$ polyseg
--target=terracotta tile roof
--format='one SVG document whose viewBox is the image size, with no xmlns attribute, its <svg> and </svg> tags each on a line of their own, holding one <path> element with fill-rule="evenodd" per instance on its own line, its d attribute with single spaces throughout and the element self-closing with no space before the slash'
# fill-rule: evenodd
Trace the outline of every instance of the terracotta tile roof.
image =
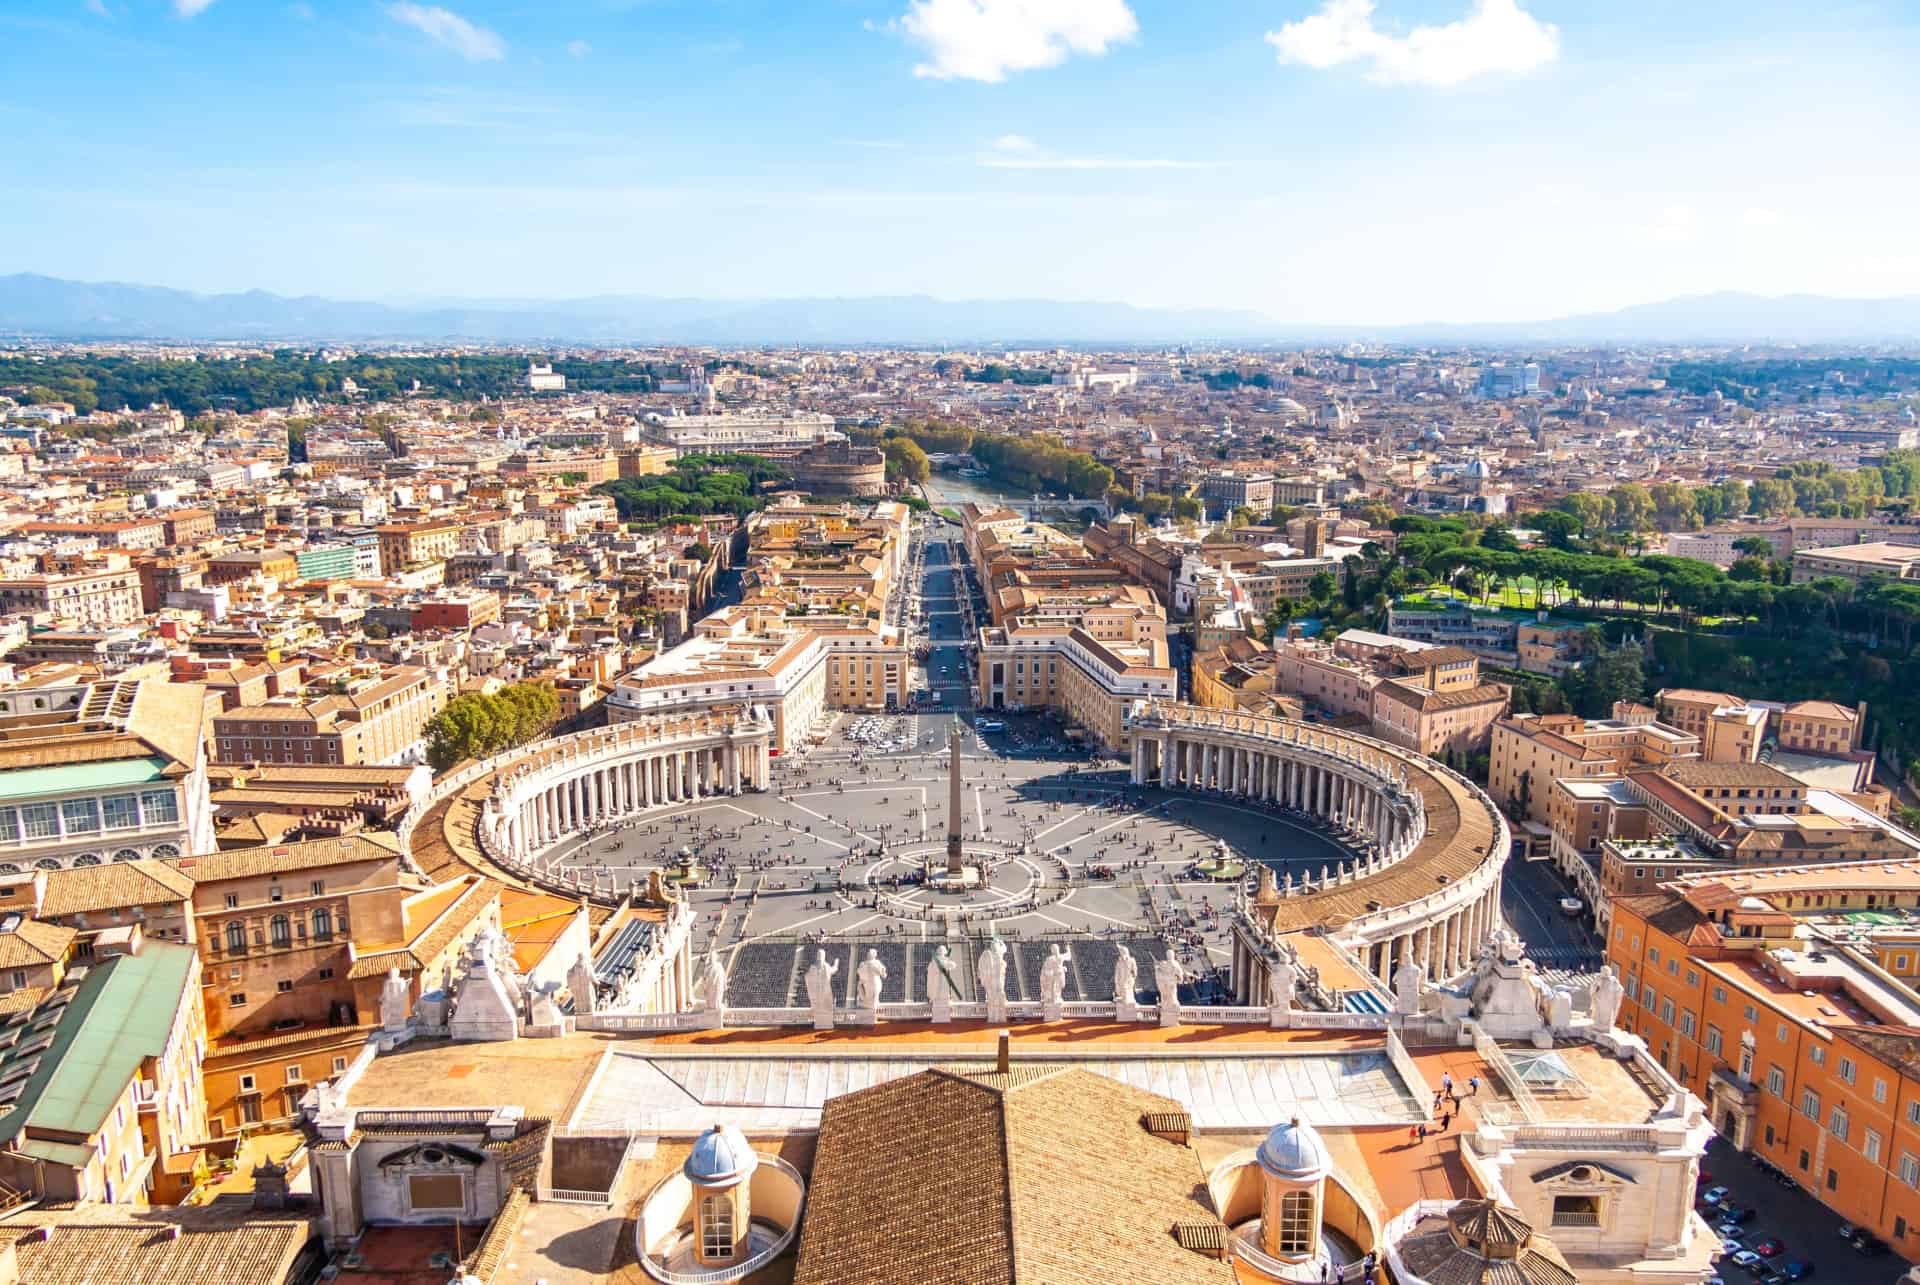
<svg viewBox="0 0 1920 1285">
<path fill-rule="evenodd" d="M 403 974 L 419 972 L 442 953 L 468 926 L 494 904 L 501 886 L 484 877 L 474 877 L 472 884 L 453 904 L 424 927 L 424 931 L 404 947 L 362 955 L 356 959 L 348 974 L 350 979 L 378 978 L 385 975 L 390 968 L 399 968 Z"/>
<path fill-rule="evenodd" d="M 40 914 L 49 917 L 191 899 L 194 878 L 165 861 L 146 859 L 48 872 Z"/>
<path fill-rule="evenodd" d="M 349 836 L 230 850 L 218 853 L 180 859 L 173 863 L 199 884 L 231 879 L 379 860 L 398 860 L 402 851 L 396 836 L 383 833 L 358 833 Z"/>
<path fill-rule="evenodd" d="M 20 1285 L 177 1285 L 181 1282 L 281 1282 L 311 1234 L 307 1221 L 286 1215 L 198 1216 L 186 1211 L 139 1211 L 125 1205 L 101 1206 L 31 1212 L 0 1227 L 0 1233 L 14 1237 Z"/>
<path fill-rule="evenodd" d="M 0 933 L 0 968 L 20 968 L 51 963 L 63 959 L 77 934 L 75 929 L 32 919 L 22 919 L 11 932 Z"/>
<path fill-rule="evenodd" d="M 1150 1280 L 1162 1285 L 1233 1282 L 1231 1265 L 1181 1246 L 1219 1219 L 1204 1199 L 1204 1175 L 1195 1152 L 1144 1130 L 1143 1115 L 1179 1111 L 1179 1104 L 1079 1069 L 1033 1074 L 1020 1067 L 1012 1075 L 972 1077 L 934 1069 L 830 1100 L 823 1112 L 794 1285 L 862 1285 L 881 1280 L 937 1280 L 949 1284 Z"/>
</svg>

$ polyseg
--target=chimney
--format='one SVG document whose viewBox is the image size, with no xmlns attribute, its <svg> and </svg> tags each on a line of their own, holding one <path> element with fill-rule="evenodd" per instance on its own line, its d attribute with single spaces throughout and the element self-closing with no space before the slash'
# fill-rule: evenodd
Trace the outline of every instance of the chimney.
<svg viewBox="0 0 1920 1285">
<path fill-rule="evenodd" d="M 1010 1068 L 1010 1031 L 1002 1030 L 998 1032 L 996 1066 L 996 1072 L 1003 1074 L 1009 1073 Z"/>
<path fill-rule="evenodd" d="M 1851 748 L 1858 749 L 1863 744 L 1865 737 L 1867 709 L 1867 704 L 1864 700 L 1859 702 L 1856 707 L 1856 721 Z"/>
</svg>

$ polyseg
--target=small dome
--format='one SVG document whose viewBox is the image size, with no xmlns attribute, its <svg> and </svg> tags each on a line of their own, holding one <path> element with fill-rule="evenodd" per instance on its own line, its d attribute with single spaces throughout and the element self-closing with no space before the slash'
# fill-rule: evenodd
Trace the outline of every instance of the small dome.
<svg viewBox="0 0 1920 1285">
<path fill-rule="evenodd" d="M 1330 1171 L 1331 1165 L 1327 1150 L 1313 1127 L 1296 1118 L 1273 1129 L 1257 1151 L 1257 1159 L 1262 1169 L 1273 1176 L 1302 1182 L 1318 1179 Z"/>
<path fill-rule="evenodd" d="M 716 1124 L 696 1140 L 683 1167 L 683 1174 L 690 1181 L 701 1186 L 731 1186 L 747 1178 L 757 1165 L 757 1157 L 737 1127 Z"/>
<path fill-rule="evenodd" d="M 1486 479 L 1491 477 L 1491 469 L 1484 458 L 1475 458 L 1467 465 L 1466 474 L 1469 478 L 1480 479 Z"/>
</svg>

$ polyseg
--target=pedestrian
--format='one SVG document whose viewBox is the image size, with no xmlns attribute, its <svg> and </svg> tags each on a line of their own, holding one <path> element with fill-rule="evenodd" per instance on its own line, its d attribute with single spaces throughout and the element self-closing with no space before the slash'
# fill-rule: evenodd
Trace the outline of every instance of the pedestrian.
<svg viewBox="0 0 1920 1285">
<path fill-rule="evenodd" d="M 1447 1132 L 1451 1117 L 1450 1113 L 1444 1112 L 1440 1115 L 1439 1126 L 1439 1132 L 1443 1133 Z"/>
<path fill-rule="evenodd" d="M 1480 1085 L 1479 1077 L 1476 1075 L 1469 1078 L 1469 1096 L 1477 1096 L 1478 1089 Z"/>
<path fill-rule="evenodd" d="M 1424 1142 L 1427 1135 L 1427 1126 L 1425 1122 L 1420 1122 L 1416 1127 L 1416 1141 Z"/>
</svg>

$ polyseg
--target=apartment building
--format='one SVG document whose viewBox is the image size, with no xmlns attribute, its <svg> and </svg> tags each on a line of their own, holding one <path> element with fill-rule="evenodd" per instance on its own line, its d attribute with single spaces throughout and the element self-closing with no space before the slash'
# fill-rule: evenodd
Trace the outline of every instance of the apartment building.
<svg viewBox="0 0 1920 1285">
<path fill-rule="evenodd" d="M 430 563 L 443 561 L 457 553 L 461 527 L 457 523 L 441 521 L 385 524 L 378 527 L 381 574 L 389 576 Z"/>
<path fill-rule="evenodd" d="M 1856 582 L 1872 577 L 1882 577 L 1896 581 L 1920 579 L 1920 546 L 1887 542 L 1879 542 L 1846 546 L 1795 550 L 1792 561 L 1792 582 L 1798 584 L 1828 577 L 1836 577 Z"/>
<path fill-rule="evenodd" d="M 0 808 L 0 876 L 152 858 L 173 859 L 214 848 L 205 741 L 208 695 L 202 685 L 144 679 L 28 687 L 0 694 L 0 766 L 10 789 Z"/>
<path fill-rule="evenodd" d="M 994 710 L 1052 709 L 1102 747 L 1115 752 L 1130 745 L 1125 716 L 1135 701 L 1173 699 L 1178 695 L 1177 673 L 1171 666 L 1165 638 L 1165 618 L 1159 606 L 1117 605 L 1105 610 L 1083 613 L 1043 609 L 980 630 L 976 667 L 977 702 L 981 707 Z"/>
<path fill-rule="evenodd" d="M 433 671 L 409 666 L 341 680 L 342 690 L 313 699 L 279 698 L 226 710 L 212 719 L 216 761 L 223 763 L 370 765 L 399 763 L 421 752 L 426 725 L 450 699 L 448 684 Z"/>
<path fill-rule="evenodd" d="M 1263 517 L 1274 507 L 1274 479 L 1271 473 L 1250 473 L 1213 472 L 1202 477 L 1196 492 L 1204 502 L 1207 511 L 1216 517 L 1231 513 L 1238 508 L 1251 508 Z"/>
<path fill-rule="evenodd" d="M 1738 1150 L 1766 1158 L 1841 1217 L 1880 1236 L 1905 1258 L 1920 1259 L 1920 1006 L 1907 982 L 1920 955 L 1920 862 L 1902 860 L 1862 865 L 1687 875 L 1658 890 L 1619 899 L 1608 936 L 1608 955 L 1629 996 L 1620 1019 L 1678 1079 L 1705 1101 L 1722 1136 Z"/>
<path fill-rule="evenodd" d="M 1365 718 L 1372 734 L 1423 754 L 1470 753 L 1488 746 L 1494 724 L 1509 712 L 1510 689 L 1481 679 L 1478 657 L 1463 649 L 1404 640 L 1366 631 L 1348 630 L 1329 642 L 1292 637 L 1275 645 L 1275 690 L 1301 698 L 1309 707 L 1335 717 Z"/>
<path fill-rule="evenodd" d="M 200 1072 L 206 1037 L 202 1020 L 199 961 L 191 945 L 150 940 L 134 924 L 102 935 L 88 964 L 71 968 L 36 1003 L 10 1011 L 0 1028 L 0 1183 L 43 1200 L 139 1205 L 177 1202 L 188 1190 L 206 1125 Z"/>
<path fill-rule="evenodd" d="M 1700 756 L 1699 738 L 1655 720 L 1643 708 L 1621 706 L 1613 718 L 1588 720 L 1575 715 L 1516 714 L 1494 723 L 1490 740 L 1489 795 L 1521 820 L 1542 823 L 1549 821 L 1553 783 L 1565 779 L 1595 779 L 1622 775 L 1630 766 L 1659 767 Z"/>
<path fill-rule="evenodd" d="M 0 580 L 0 614 L 44 616 L 59 623 L 87 628 L 109 628 L 138 621 L 142 611 L 139 577 L 125 554 L 111 554 L 44 556 L 39 573 Z"/>
<path fill-rule="evenodd" d="M 698 621 L 687 639 L 624 675 L 604 701 L 610 722 L 626 722 L 653 712 L 692 711 L 733 703 L 764 706 L 774 725 L 774 750 L 797 748 L 832 709 L 879 711 L 907 707 L 910 658 L 903 631 L 872 618 L 832 614 L 788 615 L 786 606 L 776 599 L 722 609 Z"/>
</svg>

